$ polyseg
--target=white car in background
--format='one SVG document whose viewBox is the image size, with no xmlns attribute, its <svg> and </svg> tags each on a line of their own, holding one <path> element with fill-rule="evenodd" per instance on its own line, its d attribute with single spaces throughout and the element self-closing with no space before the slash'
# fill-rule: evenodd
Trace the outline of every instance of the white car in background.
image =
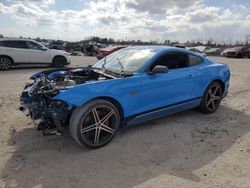
<svg viewBox="0 0 250 188">
<path fill-rule="evenodd" d="M 224 49 L 226 50 L 222 51 L 220 55 L 224 57 L 226 57 L 227 53 L 233 49 L 231 48 L 227 48 L 229 49 Z"/>
<path fill-rule="evenodd" d="M 206 53 L 202 52 L 198 49 L 194 47 L 190 47 L 192 48 L 187 48 L 188 50 L 196 53 L 201 54 L 205 57 L 206 57 Z"/>
<path fill-rule="evenodd" d="M 1 39 L 0 40 L 0 70 L 6 70 L 10 69 L 14 66 L 27 65 L 47 65 L 59 68 L 64 66 L 70 64 L 70 57 L 69 53 L 66 52 L 61 50 L 55 50 L 49 49 L 41 44 L 33 40 L 26 39 L 8 38 L 3 38 Z"/>
</svg>

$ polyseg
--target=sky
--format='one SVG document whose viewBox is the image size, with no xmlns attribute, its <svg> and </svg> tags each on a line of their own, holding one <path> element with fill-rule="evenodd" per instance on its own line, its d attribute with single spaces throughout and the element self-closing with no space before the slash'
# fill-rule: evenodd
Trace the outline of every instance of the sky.
<svg viewBox="0 0 250 188">
<path fill-rule="evenodd" d="M 150 0 L 0 0 L 0 34 L 7 36 L 20 37 L 18 36 L 37 38 L 35 37 L 54 39 L 58 39 L 72 41 L 78 41 L 90 36 L 110 37 L 116 39 L 124 40 L 161 41 L 167 40 L 183 42 L 189 40 L 204 40 L 213 39 L 219 42 L 223 41 L 228 42 L 228 41 L 245 40 L 246 36 L 250 34 L 250 0 Z"/>
</svg>

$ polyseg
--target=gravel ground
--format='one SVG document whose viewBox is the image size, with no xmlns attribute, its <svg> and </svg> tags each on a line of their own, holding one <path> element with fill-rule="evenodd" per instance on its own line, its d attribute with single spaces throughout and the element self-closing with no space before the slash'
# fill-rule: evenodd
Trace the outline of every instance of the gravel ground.
<svg viewBox="0 0 250 188">
<path fill-rule="evenodd" d="M 56 188 L 54 187 L 109 188 L 117 187 L 124 188 L 135 187 L 146 188 L 187 187 L 191 188 L 210 187 L 221 187 L 230 188 L 240 187 L 250 188 L 250 59 L 231 59 L 212 57 L 217 61 L 229 64 L 232 74 L 230 93 L 217 112 L 211 115 L 205 115 L 193 110 L 183 112 L 160 119 L 130 127 L 120 132 L 110 144 L 97 150 L 89 150 L 80 147 L 71 139 L 69 135 L 44 137 L 37 131 L 30 119 L 17 110 L 19 105 L 19 96 L 30 75 L 46 68 L 21 68 L 0 73 L 0 182 L 0 187 L 36 188 L 47 187 Z M 97 59 L 90 57 L 72 57 L 72 66 L 91 64 Z"/>
</svg>

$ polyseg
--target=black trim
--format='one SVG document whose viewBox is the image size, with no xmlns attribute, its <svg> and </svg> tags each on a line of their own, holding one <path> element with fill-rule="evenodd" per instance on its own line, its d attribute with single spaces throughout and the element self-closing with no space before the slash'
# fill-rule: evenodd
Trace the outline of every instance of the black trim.
<svg viewBox="0 0 250 188">
<path fill-rule="evenodd" d="M 17 62 L 13 64 L 17 65 L 21 64 L 19 65 L 25 65 L 34 64 L 32 65 L 41 64 L 53 64 L 51 63 L 37 62 Z"/>
<path fill-rule="evenodd" d="M 52 63 L 31 63 L 33 62 L 27 63 L 23 62 L 19 62 L 17 63 L 13 63 L 13 66 L 28 66 L 26 65 L 35 66 L 33 65 L 38 66 L 52 66 Z"/>
<path fill-rule="evenodd" d="M 188 56 L 188 62 L 188 66 L 179 68 L 171 69 L 168 70 L 176 70 L 181 69 L 188 68 L 203 64 L 204 62 L 204 57 L 200 57 L 202 56 L 195 53 L 196 52 L 188 51 L 166 51 L 168 52 L 164 52 L 160 55 L 159 56 L 156 60 L 147 67 L 144 71 L 144 73 L 146 73 L 150 72 L 151 67 L 157 65 L 157 63 L 158 59 L 162 57 L 167 55 L 178 54 L 184 54 L 184 55 Z M 189 56 L 194 56 L 201 59 L 202 63 L 201 63 L 194 65 L 190 66 L 190 58 Z"/>
<path fill-rule="evenodd" d="M 190 102 L 194 100 L 200 99 L 203 97 L 198 97 L 196 98 L 195 98 L 187 100 L 180 102 L 175 103 L 170 105 L 168 105 L 154 109 L 146 111 L 133 115 L 130 116 L 126 118 L 126 122 L 130 121 L 135 118 L 139 116 L 144 115 L 148 113 L 152 113 L 152 112 L 164 109 L 175 106 L 185 103 Z"/>
</svg>

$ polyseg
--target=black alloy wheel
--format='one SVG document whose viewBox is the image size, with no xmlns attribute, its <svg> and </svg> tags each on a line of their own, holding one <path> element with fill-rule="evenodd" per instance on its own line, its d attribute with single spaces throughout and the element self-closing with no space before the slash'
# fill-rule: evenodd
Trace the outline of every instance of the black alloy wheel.
<svg viewBox="0 0 250 188">
<path fill-rule="evenodd" d="M 214 85 L 213 88 L 212 86 L 208 92 L 206 102 L 207 102 L 207 106 L 210 111 L 215 111 L 218 107 L 221 101 L 222 97 L 222 91 L 220 86 L 218 85 Z"/>
<path fill-rule="evenodd" d="M 223 90 L 221 84 L 217 82 L 212 82 L 208 87 L 202 99 L 200 106 L 199 105 L 199 110 L 204 113 L 212 113 L 216 111 L 218 109 L 222 99 L 223 94 Z"/>
<path fill-rule="evenodd" d="M 109 102 L 104 100 L 96 100 L 76 110 L 72 115 L 70 122 L 70 129 L 72 137 L 80 144 L 92 149 L 101 147 L 105 145 L 111 141 L 119 127 L 120 121 L 120 116 L 116 106 Z"/>
</svg>

